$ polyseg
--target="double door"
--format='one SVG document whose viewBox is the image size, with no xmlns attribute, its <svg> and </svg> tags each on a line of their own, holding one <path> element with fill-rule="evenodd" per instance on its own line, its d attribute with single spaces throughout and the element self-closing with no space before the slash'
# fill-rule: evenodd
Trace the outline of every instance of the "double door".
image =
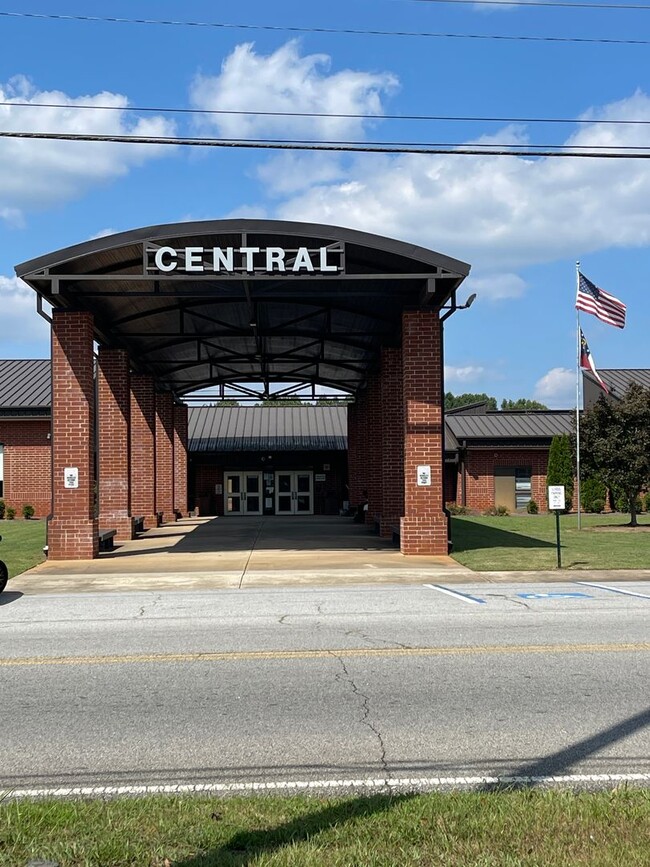
<svg viewBox="0 0 650 867">
<path fill-rule="evenodd" d="M 224 476 L 224 503 L 226 515 L 262 515 L 262 474 L 258 472 L 226 472 Z"/>
<path fill-rule="evenodd" d="M 300 514 L 307 515 L 313 514 L 313 473 L 309 471 L 277 471 L 275 475 L 275 514 L 282 515 Z"/>
</svg>

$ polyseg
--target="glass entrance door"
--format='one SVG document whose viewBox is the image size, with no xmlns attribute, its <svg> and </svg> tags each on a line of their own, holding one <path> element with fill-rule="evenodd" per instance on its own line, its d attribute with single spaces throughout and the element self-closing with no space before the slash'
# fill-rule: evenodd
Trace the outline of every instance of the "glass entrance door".
<svg viewBox="0 0 650 867">
<path fill-rule="evenodd" d="M 285 472 L 276 472 L 276 514 L 280 515 L 301 514 L 313 514 L 313 473 L 309 471 L 289 471 Z"/>
<path fill-rule="evenodd" d="M 261 473 L 227 472 L 224 477 L 224 510 L 226 515 L 262 515 L 262 496 Z"/>
</svg>

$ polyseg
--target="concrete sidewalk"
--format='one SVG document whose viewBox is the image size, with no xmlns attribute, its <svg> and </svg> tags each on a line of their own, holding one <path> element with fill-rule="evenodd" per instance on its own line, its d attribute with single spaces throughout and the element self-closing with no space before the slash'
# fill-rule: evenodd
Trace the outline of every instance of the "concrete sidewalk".
<svg viewBox="0 0 650 867">
<path fill-rule="evenodd" d="M 92 561 L 47 561 L 10 581 L 9 590 L 26 594 L 113 592 L 117 591 L 246 588 L 258 586 L 302 586 L 404 583 L 443 583 L 448 584 L 591 580 L 595 581 L 650 580 L 650 570 L 556 570 L 540 572 L 475 572 L 461 565 L 450 557 L 404 556 L 389 540 L 381 539 L 364 526 L 355 525 L 349 518 L 312 516 L 308 517 L 218 518 L 190 518 L 147 532 Z"/>
</svg>

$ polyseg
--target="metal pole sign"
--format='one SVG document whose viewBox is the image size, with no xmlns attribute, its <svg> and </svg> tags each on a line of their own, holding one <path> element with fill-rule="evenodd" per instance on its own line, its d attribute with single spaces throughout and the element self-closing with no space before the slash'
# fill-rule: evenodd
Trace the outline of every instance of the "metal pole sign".
<svg viewBox="0 0 650 867">
<path fill-rule="evenodd" d="M 556 536 L 557 558 L 557 566 L 561 569 L 561 553 L 560 530 L 560 512 L 565 510 L 566 506 L 565 493 L 565 486 L 548 486 L 548 497 L 549 509 L 555 511 L 556 521 Z"/>
</svg>

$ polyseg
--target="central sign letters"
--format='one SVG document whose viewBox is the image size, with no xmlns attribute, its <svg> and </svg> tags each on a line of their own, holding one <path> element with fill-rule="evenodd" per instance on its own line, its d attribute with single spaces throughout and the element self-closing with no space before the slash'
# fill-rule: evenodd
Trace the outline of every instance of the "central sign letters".
<svg viewBox="0 0 650 867">
<path fill-rule="evenodd" d="M 203 273 L 232 274 L 264 272 L 269 273 L 342 273 L 342 252 L 340 248 L 322 247 L 312 249 L 302 246 L 292 250 L 286 250 L 281 247 L 262 247 L 252 246 L 230 247 L 213 247 L 189 246 L 179 249 L 168 246 L 147 249 L 147 269 L 164 273 L 179 272 L 197 274 Z"/>
</svg>

